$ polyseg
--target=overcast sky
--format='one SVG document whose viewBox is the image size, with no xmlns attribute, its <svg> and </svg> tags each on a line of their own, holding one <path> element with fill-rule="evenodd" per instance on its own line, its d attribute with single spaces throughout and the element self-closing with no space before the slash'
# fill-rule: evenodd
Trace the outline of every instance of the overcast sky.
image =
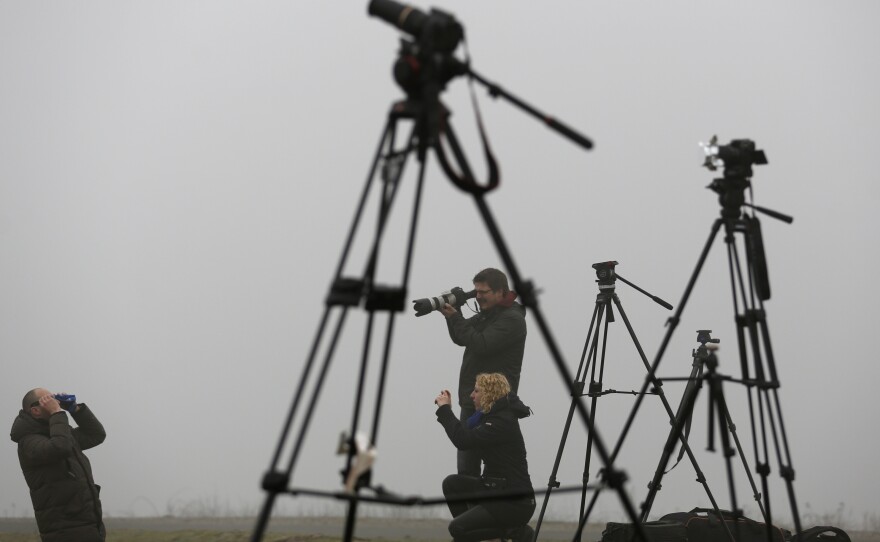
<svg viewBox="0 0 880 542">
<path fill-rule="evenodd" d="M 0 408 L 11 425 L 24 393 L 35 386 L 74 393 L 102 419 L 109 438 L 89 453 L 107 514 L 222 513 L 253 514 L 264 498 L 258 483 L 269 464 L 318 324 L 328 289 L 389 109 L 403 94 L 390 77 L 400 33 L 367 13 L 367 2 L 3 2 L 0 8 Z M 720 208 L 697 143 L 717 134 L 721 141 L 752 138 L 770 160 L 753 173 L 755 203 L 796 217 L 792 225 L 762 217 L 773 298 L 765 304 L 782 387 L 779 392 L 796 477 L 795 492 L 805 525 L 878 522 L 878 364 L 870 342 L 878 323 L 878 187 L 875 158 L 880 144 L 879 4 L 870 1 L 700 2 L 446 1 L 436 4 L 462 21 L 475 70 L 595 140 L 595 150 L 583 151 L 515 107 L 475 88 L 503 184 L 486 199 L 523 276 L 540 289 L 540 307 L 572 373 L 579 360 L 597 293 L 592 263 L 617 259 L 620 275 L 677 306 Z M 455 453 L 433 415 L 436 391 L 455 387 L 462 351 L 449 341 L 441 315 L 414 318 L 410 309 L 397 317 L 373 482 L 397 493 L 438 497 L 442 478 L 455 470 Z M 407 299 L 435 295 L 454 286 L 468 287 L 476 270 L 504 266 L 471 198 L 450 183 L 430 156 Z M 337 490 L 344 458 L 334 455 L 339 433 L 349 428 L 366 315 L 359 308 L 350 314 L 293 478 L 295 486 Z M 687 376 L 698 329 L 711 329 L 720 342 L 721 372 L 740 376 L 725 247 L 719 235 L 660 366 L 661 376 Z M 533 485 L 546 489 L 570 402 L 535 320 L 531 318 L 520 394 L 536 414 L 523 422 Z M 627 493 L 639 504 L 659 458 L 669 424 L 657 398 L 645 400 L 617 465 L 628 473 Z M 380 256 L 379 282 L 399 285 L 416 168 L 411 160 Z M 609 331 L 604 384 L 615 389 L 638 389 L 646 373 L 620 320 Z M 654 359 L 670 313 L 621 283 L 617 291 L 649 360 Z M 686 461 L 666 476 L 651 515 L 707 505 L 706 495 Z M 456 79 L 443 96 L 477 173 L 484 176 L 467 82 Z M 0 517 L 32 513 L 11 441 L 0 448 Z M 722 456 L 706 452 L 705 396 L 696 408 L 692 446 L 720 505 L 730 507 Z M 596 420 L 603 439 L 613 444 L 634 401 L 629 395 L 600 398 Z M 575 421 L 557 478 L 564 486 L 581 483 L 586 442 L 583 425 Z M 742 388 L 731 384 L 725 390 L 751 465 L 751 431 Z M 345 274 L 359 275 L 376 207 L 373 199 Z M 278 513 L 315 513 L 336 509 L 327 501 L 280 498 Z M 553 495 L 548 514 L 555 519 L 576 519 L 576 499 Z M 791 515 L 774 460 L 771 493 L 776 515 Z M 602 495 L 594 520 L 622 518 L 618 499 Z M 741 466 L 735 473 L 739 503 L 757 516 Z M 375 355 L 364 406 L 370 414 L 375 397 Z M 677 406 L 683 385 L 669 382 L 667 396 Z M 385 336 L 382 317 L 373 343 Z"/>
</svg>

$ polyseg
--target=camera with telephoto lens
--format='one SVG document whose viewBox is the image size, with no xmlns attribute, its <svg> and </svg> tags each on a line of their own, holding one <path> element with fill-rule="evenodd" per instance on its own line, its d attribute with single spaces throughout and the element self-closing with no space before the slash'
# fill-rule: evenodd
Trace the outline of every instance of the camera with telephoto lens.
<svg viewBox="0 0 880 542">
<path fill-rule="evenodd" d="M 455 287 L 437 297 L 432 297 L 413 300 L 413 307 L 416 313 L 415 316 L 422 316 L 439 309 L 445 304 L 449 304 L 457 309 L 461 307 L 467 300 L 476 297 L 476 290 L 465 292 L 461 287 Z"/>
<path fill-rule="evenodd" d="M 440 10 L 432 8 L 429 13 L 425 13 L 409 5 L 389 0 L 371 0 L 368 6 L 368 14 L 377 17 L 411 35 L 419 41 L 421 48 L 440 53 L 452 53 L 464 37 L 464 30 L 461 24 L 451 15 Z"/>
</svg>

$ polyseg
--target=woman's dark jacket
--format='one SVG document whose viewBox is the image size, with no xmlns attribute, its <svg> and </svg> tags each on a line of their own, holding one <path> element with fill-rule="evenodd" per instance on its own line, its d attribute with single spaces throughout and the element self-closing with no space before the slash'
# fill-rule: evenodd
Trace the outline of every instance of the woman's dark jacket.
<svg viewBox="0 0 880 542">
<path fill-rule="evenodd" d="M 44 535 L 61 532 L 70 533 L 82 528 L 100 526 L 102 522 L 102 511 L 99 496 L 99 487 L 94 483 L 90 462 L 82 452 L 103 442 L 106 436 L 103 426 L 85 404 L 81 404 L 73 416 L 79 427 L 71 428 L 66 412 L 62 411 L 51 415 L 48 420 L 35 418 L 21 410 L 11 428 L 11 439 L 18 444 L 18 454 L 21 467 L 29 489 L 39 530 L 44 540 L 53 539 Z M 72 539 L 61 536 L 58 540 Z"/>
<path fill-rule="evenodd" d="M 436 412 L 438 422 L 442 424 L 451 442 L 460 450 L 478 450 L 485 465 L 483 473 L 483 477 L 505 478 L 507 490 L 524 490 L 533 491 L 528 469 L 525 444 L 519 425 L 519 419 L 529 416 L 532 411 L 513 393 L 498 399 L 491 408 L 490 412 L 483 415 L 478 425 L 472 429 L 467 428 L 453 413 L 449 405 L 440 406 Z"/>
<path fill-rule="evenodd" d="M 473 403 L 469 395 L 473 390 L 476 376 L 481 373 L 501 373 L 505 375 L 513 393 L 517 393 L 523 359 L 527 331 L 525 319 L 525 306 L 515 302 L 512 297 L 487 311 L 483 311 L 466 320 L 459 312 L 446 319 L 450 339 L 456 344 L 465 347 L 460 370 L 458 390 L 458 399 L 460 407 L 473 408 Z"/>
</svg>

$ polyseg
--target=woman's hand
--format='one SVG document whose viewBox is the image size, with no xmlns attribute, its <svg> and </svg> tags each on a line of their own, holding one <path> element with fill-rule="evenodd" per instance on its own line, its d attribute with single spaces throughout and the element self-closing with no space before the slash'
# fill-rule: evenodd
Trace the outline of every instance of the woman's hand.
<svg viewBox="0 0 880 542">
<path fill-rule="evenodd" d="M 435 399 L 434 403 L 438 406 L 449 405 L 451 404 L 451 394 L 449 390 L 442 390 L 439 394 Z"/>
</svg>

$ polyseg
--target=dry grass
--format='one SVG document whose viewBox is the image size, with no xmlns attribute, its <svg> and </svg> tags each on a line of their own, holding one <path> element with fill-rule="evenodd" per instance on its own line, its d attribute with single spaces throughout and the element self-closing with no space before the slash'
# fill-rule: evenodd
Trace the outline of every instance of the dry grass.
<svg viewBox="0 0 880 542">
<path fill-rule="evenodd" d="M 251 533 L 243 532 L 230 532 L 195 530 L 162 532 L 138 530 L 120 530 L 107 533 L 107 542 L 249 542 Z M 266 533 L 263 538 L 264 542 L 337 542 L 340 538 L 306 535 L 289 536 L 285 534 L 271 533 Z M 0 542 L 41 542 L 38 534 L 12 533 L 0 533 Z"/>
</svg>

